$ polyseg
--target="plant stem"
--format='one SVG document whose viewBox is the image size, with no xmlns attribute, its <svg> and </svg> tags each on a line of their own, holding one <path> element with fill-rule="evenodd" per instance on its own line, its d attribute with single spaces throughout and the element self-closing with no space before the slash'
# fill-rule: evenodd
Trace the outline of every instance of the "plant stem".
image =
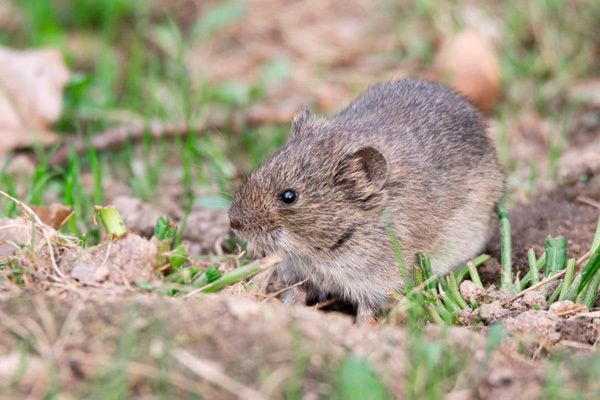
<svg viewBox="0 0 600 400">
<path fill-rule="evenodd" d="M 461 309 L 453 300 L 450 296 L 448 292 L 444 291 L 440 285 L 439 291 L 443 302 L 446 307 L 446 308 L 452 315 L 456 315 Z"/>
<path fill-rule="evenodd" d="M 578 290 L 579 293 L 581 293 L 586 285 L 592 280 L 594 276 L 599 274 L 600 266 L 600 246 L 597 246 L 595 250 L 591 253 L 589 258 L 586 263 L 586 264 L 582 270 L 583 274 Z"/>
<path fill-rule="evenodd" d="M 421 267 L 417 265 L 413 269 L 413 276 L 414 286 L 420 286 L 423 282 L 423 271 Z"/>
<path fill-rule="evenodd" d="M 481 288 L 483 288 L 483 285 L 478 274 L 477 268 L 473 262 L 470 262 L 467 264 L 468 268 L 470 277 L 472 282 L 476 285 Z"/>
<path fill-rule="evenodd" d="M 451 272 L 447 277 L 448 289 L 448 293 L 461 309 L 465 309 L 469 307 L 466 302 L 461 295 L 458 289 L 457 281 L 455 275 Z"/>
<path fill-rule="evenodd" d="M 536 256 L 535 255 L 535 251 L 531 248 L 528 252 L 528 259 L 530 271 L 530 279 L 532 284 L 535 284 L 539 282 L 539 281 Z"/>
<path fill-rule="evenodd" d="M 596 248 L 600 247 L 600 217 L 599 217 L 596 228 L 594 237 L 592 243 L 591 248 L 591 252 L 593 252 L 597 249 Z"/>
<path fill-rule="evenodd" d="M 539 279 L 539 273 L 543 270 L 545 265 L 546 253 L 544 252 L 537 261 L 536 263 L 536 267 L 535 268 L 538 273 L 538 281 Z M 532 275 L 531 270 L 526 273 L 521 281 L 520 286 L 520 290 L 524 290 L 530 282 L 532 278 Z"/>
<path fill-rule="evenodd" d="M 582 275 L 579 271 L 575 276 L 572 283 L 571 284 L 568 289 L 566 294 L 562 300 L 569 300 L 573 301 L 576 300 L 578 293 L 578 287 L 581 280 Z"/>
<path fill-rule="evenodd" d="M 548 299 L 548 304 L 554 303 L 558 298 L 560 293 L 562 292 L 562 288 L 565 287 L 566 287 L 564 280 L 563 282 L 561 282 L 550 296 Z"/>
<path fill-rule="evenodd" d="M 596 273 L 591 280 L 587 286 L 583 299 L 582 303 L 586 305 L 590 311 L 594 306 L 598 293 L 598 289 L 600 286 L 600 273 Z"/>
<path fill-rule="evenodd" d="M 440 316 L 433 304 L 428 304 L 426 307 L 427 310 L 434 323 L 438 324 L 439 325 L 444 325 L 444 321 Z"/>
<path fill-rule="evenodd" d="M 105 206 L 107 207 L 95 206 L 95 214 L 99 216 L 102 223 L 108 235 L 114 238 L 120 238 L 124 236 L 127 232 L 124 222 L 117 209 L 113 206 Z"/>
<path fill-rule="evenodd" d="M 548 236 L 545 242 L 546 252 L 546 263 L 545 276 L 547 277 L 564 268 L 567 258 L 567 244 L 566 240 L 563 236 L 559 236 L 555 238 Z"/>
<path fill-rule="evenodd" d="M 492 257 L 486 254 L 483 254 L 468 262 L 465 269 L 460 272 L 465 271 L 465 275 L 468 271 L 472 281 L 479 287 L 483 288 L 483 285 L 478 274 L 476 267 L 488 261 Z M 462 278 L 458 280 L 458 275 L 457 277 L 458 282 L 462 281 Z"/>
<path fill-rule="evenodd" d="M 211 293 L 217 292 L 226 287 L 248 278 L 262 271 L 275 265 L 280 261 L 279 257 L 272 256 L 257 261 L 247 265 L 228 272 L 224 274 L 218 279 L 194 291 L 187 294 L 186 296 L 189 296 L 196 293 L 196 292 Z"/>
<path fill-rule="evenodd" d="M 431 290 L 435 290 L 435 282 L 431 280 L 432 276 L 433 276 L 431 268 L 429 256 L 425 253 L 418 252 L 417 255 L 417 260 L 424 274 L 424 278 L 428 288 Z"/>
<path fill-rule="evenodd" d="M 570 287 L 573 282 L 575 267 L 576 263 L 576 259 L 572 258 L 567 262 L 566 270 L 566 274 L 563 283 L 561 292 L 558 299 L 559 301 L 566 300 L 568 292 Z"/>
<path fill-rule="evenodd" d="M 502 273 L 501 276 L 501 289 L 507 293 L 513 293 L 514 290 L 512 278 L 512 259 L 511 232 L 507 209 L 502 204 L 498 204 L 497 208 L 497 212 L 500 222 L 501 245 L 500 245 Z"/>
</svg>

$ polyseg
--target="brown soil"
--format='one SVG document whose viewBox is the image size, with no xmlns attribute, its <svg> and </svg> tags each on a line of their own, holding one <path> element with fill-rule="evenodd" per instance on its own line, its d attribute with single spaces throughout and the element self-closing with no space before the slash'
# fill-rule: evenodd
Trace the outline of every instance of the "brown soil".
<svg viewBox="0 0 600 400">
<path fill-rule="evenodd" d="M 23 278 L 27 291 L 5 279 L 6 270 L 0 271 L 0 397 L 42 397 L 58 382 L 65 398 L 89 397 L 89 385 L 123 376 L 132 396 L 146 399 L 156 382 L 167 381 L 172 385 L 171 397 L 189 397 L 195 391 L 209 399 L 246 398 L 285 398 L 301 392 L 306 399 L 327 397 L 336 391 L 338 369 L 349 355 L 364 356 L 398 399 L 407 396 L 407 375 L 420 360 L 411 345 L 411 332 L 394 317 L 377 325 L 355 326 L 352 316 L 334 311 L 353 311 L 334 303 L 326 313 L 311 307 L 286 308 L 269 295 L 281 289 L 270 269 L 245 284 L 240 283 L 224 289 L 223 294 L 182 298 L 155 295 L 138 288 L 137 281 L 160 282 L 153 268 L 157 245 L 150 239 L 156 219 L 165 213 L 178 222 L 182 218 L 180 174 L 172 174 L 152 203 L 131 198 L 131 189 L 121 182 L 110 182 L 106 196 L 121 212 L 131 233 L 125 240 L 84 250 L 50 238 L 57 260 L 50 260 L 42 231 L 36 231 L 36 252 L 23 254 L 23 266 L 32 273 Z M 374 11 L 375 2 L 360 0 L 350 6 L 341 0 L 313 0 L 281 6 L 282 0 L 252 0 L 246 21 L 222 30 L 189 54 L 186 62 L 193 72 L 201 70 L 211 81 L 234 79 L 253 83 L 274 54 L 287 59 L 295 66 L 294 77 L 272 87 L 263 103 L 252 106 L 249 112 L 259 122 L 285 122 L 302 105 L 309 103 L 324 112 L 334 112 L 359 90 L 376 81 L 421 73 L 419 66 L 401 64 L 393 54 L 398 44 L 393 36 L 418 33 L 428 45 L 437 42 L 439 34 L 416 24 L 392 34 L 390 15 L 379 15 L 377 20 L 364 17 Z M 463 363 L 459 374 L 447 389 L 447 399 L 529 399 L 543 396 L 552 357 L 566 354 L 567 361 L 559 372 L 563 387 L 599 393 L 598 380 L 587 379 L 585 354 L 595 351 L 600 338 L 600 313 L 566 301 L 548 306 L 542 295 L 534 291 L 507 305 L 508 296 L 491 287 L 481 289 L 466 281 L 459 288 L 465 298 L 477 300 L 480 308 L 460 315 L 461 326 L 444 330 L 431 324 L 424 329 L 430 344 L 441 343 L 443 348 Z M 547 234 L 567 237 L 570 257 L 578 257 L 589 249 L 600 211 L 592 203 L 600 201 L 600 112 L 591 107 L 580 114 L 559 161 L 559 183 L 540 182 L 541 190 L 531 199 L 509 183 L 508 188 L 517 202 L 511 209 L 513 261 L 522 272 L 529 247 L 541 254 Z M 540 160 L 542 173 L 547 166 L 547 147 L 552 127 L 536 115 L 520 115 L 509 129 L 511 136 L 510 150 L 517 163 L 515 174 L 526 180 L 530 160 Z M 188 218 L 185 240 L 190 244 L 190 255 L 223 254 L 230 229 L 225 211 L 195 208 Z M 7 241 L 31 242 L 31 220 L 0 220 L 0 258 L 18 254 L 19 249 Z M 498 284 L 498 235 L 489 242 L 492 259 L 480 268 L 483 281 L 489 284 Z M 509 335 L 495 347 L 490 347 L 493 323 L 501 323 Z M 178 7 L 176 17 L 194 21 L 200 6 Z M 238 261 L 231 255 L 225 268 L 233 268 Z M 32 354 L 25 364 L 22 359 L 22 352 Z M 338 28 L 335 24 L 351 26 L 351 30 Z"/>
<path fill-rule="evenodd" d="M 533 247 L 538 255 L 543 251 L 544 242 L 547 235 L 557 236 L 562 235 L 567 238 L 569 246 L 569 256 L 578 257 L 589 249 L 595 230 L 600 210 L 582 201 L 586 198 L 595 199 L 600 199 L 600 173 L 590 171 L 584 182 L 580 176 L 573 176 L 554 190 L 550 192 L 542 194 L 526 206 L 514 208 L 510 214 L 515 259 L 525 260 L 527 250 Z"/>
<path fill-rule="evenodd" d="M 324 313 L 311 307 L 284 308 L 274 297 L 263 303 L 254 286 L 264 293 L 273 277 L 268 271 L 252 281 L 249 286 L 237 285 L 228 289 L 225 294 L 185 299 L 142 294 L 134 285 L 139 278 L 152 280 L 152 261 L 156 255 L 156 247 L 149 241 L 131 233 L 125 240 L 83 251 L 74 246 L 64 251 L 56 261 L 77 289 L 50 287 L 55 296 L 42 296 L 17 290 L 5 291 L 0 308 L 0 320 L 7 329 L 0 331 L 0 373 L 6 379 L 21 374 L 14 393 L 35 395 L 48 391 L 53 379 L 44 363 L 51 360 L 64 388 L 75 396 L 85 394 L 89 384 L 101 378 L 126 352 L 128 384 L 132 394 L 142 397 L 152 385 L 162 365 L 168 365 L 174 396 L 185 396 L 191 391 L 198 391 L 208 398 L 281 398 L 290 390 L 299 390 L 307 396 L 323 396 L 335 390 L 335 374 L 348 355 L 365 356 L 396 397 L 406 396 L 406 375 L 411 365 L 410 335 L 404 327 L 382 322 L 377 326 L 355 326 L 351 316 L 334 312 Z M 462 377 L 449 391 L 449 398 L 530 398 L 541 395 L 547 378 L 548 356 L 566 351 L 570 358 L 594 350 L 600 339 L 600 314 L 569 302 L 554 303 L 549 311 L 544 297 L 534 291 L 507 305 L 508 297 L 494 288 L 478 289 L 466 281 L 459 288 L 466 299 L 474 298 L 482 306 L 475 312 L 464 312 L 460 319 L 466 328 L 452 328 L 442 335 L 436 326 L 425 329 L 432 343 L 439 341 L 465 359 Z M 576 199 L 581 196 L 600 198 L 600 175 L 590 174 L 588 180 L 567 179 L 554 190 L 541 195 L 529 204 L 511 209 L 515 260 L 521 260 L 530 245 L 539 251 L 548 232 L 566 235 L 572 256 L 589 249 L 599 210 Z M 486 348 L 487 325 L 501 321 L 510 336 L 490 353 Z M 29 343 L 34 354 L 25 369 L 20 371 L 18 343 Z M 563 371 L 570 385 L 588 385 L 594 390 L 594 382 L 583 382 Z M 299 359 L 305 360 L 301 371 L 297 371 Z M 137 202 L 131 210 L 145 210 Z M 488 268 L 498 263 L 488 262 Z"/>
<path fill-rule="evenodd" d="M 0 369 L 5 378 L 12 376 L 19 367 L 16 357 L 18 338 L 26 340 L 32 347 L 34 354 L 22 374 L 19 393 L 43 393 L 53 379 L 49 371 L 38 366 L 52 350 L 53 370 L 72 394 L 85 393 L 84 382 L 100 375 L 126 352 L 131 392 L 140 397 L 147 389 L 161 362 L 169 366 L 175 384 L 174 395 L 183 396 L 190 390 L 197 390 L 209 398 L 278 398 L 294 384 L 308 396 L 322 396 L 330 393 L 333 380 L 327 380 L 349 354 L 366 356 L 397 398 L 405 394 L 405 379 L 410 351 L 406 346 L 409 339 L 406 329 L 389 326 L 356 326 L 349 317 L 333 313 L 326 314 L 299 307 L 288 309 L 277 303 L 258 303 L 242 298 L 217 295 L 187 300 L 149 296 L 133 296 L 116 300 L 62 300 L 23 294 L 5 299 L 0 306 L 0 317 L 7 330 L 0 334 Z M 444 333 L 432 325 L 426 332 L 432 343 L 440 341 L 469 362 L 465 365 L 463 382 L 449 394 L 461 398 L 529 398 L 540 393 L 545 362 L 543 358 L 532 359 L 514 352 L 519 341 L 510 339 L 487 355 L 485 335 L 462 328 L 453 328 Z M 529 311 L 506 322 L 508 331 L 516 335 L 533 337 L 531 352 L 539 352 L 537 346 L 557 345 L 568 331 L 569 341 L 588 345 L 598 341 L 598 316 L 566 321 L 550 313 Z M 306 359 L 301 372 L 290 367 L 302 357 Z M 594 338 L 581 332 L 595 331 Z"/>
<path fill-rule="evenodd" d="M 600 212 L 600 109 L 590 109 L 579 114 L 573 131 L 559 161 L 561 177 L 556 183 L 545 183 L 533 199 L 520 201 L 510 209 L 511 237 L 513 252 L 513 260 L 517 269 L 522 271 L 526 268 L 527 252 L 532 247 L 538 256 L 544 251 L 544 244 L 547 236 L 564 236 L 568 242 L 569 257 L 580 257 L 589 249 L 594 235 Z M 492 262 L 484 270 L 487 282 L 495 282 L 498 277 L 498 266 Z M 499 260 L 499 232 L 490 241 L 488 251 Z M 520 140 L 513 147 L 520 145 L 524 141 Z M 536 157 L 531 152 L 527 157 Z M 517 194 L 517 198 L 523 197 Z"/>
<path fill-rule="evenodd" d="M 538 256 L 543 253 L 545 240 L 548 235 L 557 236 L 562 235 L 567 239 L 569 257 L 579 258 L 590 248 L 600 213 L 600 209 L 585 202 L 586 199 L 600 199 L 600 170 L 586 172 L 586 176 L 578 175 L 573 175 L 567 178 L 553 190 L 541 194 L 527 204 L 516 206 L 510 211 L 511 237 L 513 252 L 513 259 L 518 270 L 526 270 L 527 252 L 532 247 Z M 495 258 L 499 259 L 499 232 L 490 241 L 490 252 Z M 486 280 L 493 281 L 497 278 L 497 274 L 490 273 Z M 493 264 L 493 269 L 498 271 L 497 265 Z"/>
<path fill-rule="evenodd" d="M 50 238 L 57 249 L 56 265 L 65 276 L 58 275 L 41 240 L 36 257 L 29 254 L 23 260 L 34 272 L 26 283 L 37 289 L 35 295 L 0 280 L 3 300 L 0 306 L 0 323 L 8 329 L 0 330 L 0 382 L 20 377 L 10 393 L 35 397 L 51 388 L 53 376 L 45 366 L 50 361 L 65 390 L 76 397 L 85 395 L 90 383 L 103 378 L 126 354 L 127 384 L 131 394 L 142 398 L 159 376 L 161 365 L 168 366 L 174 396 L 184 397 L 191 391 L 201 392 L 207 398 L 282 398 L 292 390 L 303 392 L 308 398 L 325 396 L 334 391 L 339 367 L 350 354 L 364 356 L 397 398 L 407 395 L 406 375 L 417 360 L 411 358 L 410 333 L 394 317 L 376 326 L 355 326 L 352 316 L 334 311 L 353 312 L 347 307 L 334 303 L 327 313 L 308 307 L 285 308 L 271 294 L 281 288 L 270 269 L 245 284 L 236 284 L 217 296 L 174 298 L 141 293 L 137 285 L 140 279 L 155 285 L 160 282 L 152 268 L 157 246 L 151 239 L 153 222 L 164 212 L 177 220 L 182 215 L 175 205 L 178 192 L 176 182 L 151 204 L 126 196 L 126 189 L 111 198 L 124 216 L 131 233 L 125 240 L 86 249 Z M 464 297 L 481 305 L 476 311 L 462 311 L 459 320 L 466 327 L 449 329 L 444 335 L 435 325 L 425 328 L 432 344 L 441 342 L 464 361 L 460 378 L 448 389 L 450 399 L 483 398 L 529 399 L 541 395 L 548 378 L 549 356 L 565 353 L 571 365 L 578 365 L 580 354 L 593 351 L 600 340 L 600 314 L 569 302 L 554 303 L 549 309 L 544 296 L 534 291 L 508 304 L 509 297 L 493 287 L 479 289 L 466 280 L 459 288 Z M 510 211 L 514 264 L 523 269 L 529 247 L 541 254 L 546 235 L 564 235 L 568 240 L 570 256 L 578 257 L 589 249 L 600 211 L 592 203 L 600 198 L 600 169 L 592 168 L 585 158 L 572 173 L 528 202 L 515 205 Z M 220 253 L 229 232 L 225 211 L 194 209 L 189 217 L 186 237 L 193 254 Z M 3 256 L 18 254 L 18 249 L 5 241 L 30 239 L 30 220 L 0 220 L 0 250 Z M 490 240 L 493 259 L 480 269 L 485 282 L 498 283 L 498 236 Z M 492 351 L 487 350 L 489 325 L 499 322 L 503 324 L 509 336 Z M 567 386 L 597 390 L 595 381 L 581 378 L 581 372 L 560 371 Z M 573 136 L 571 151 L 599 140 L 587 131 Z M 17 343 L 28 343 L 33 355 L 24 370 L 21 364 Z M 43 228 L 35 236 L 45 238 Z M 235 267 L 234 259 L 227 268 Z"/>
</svg>

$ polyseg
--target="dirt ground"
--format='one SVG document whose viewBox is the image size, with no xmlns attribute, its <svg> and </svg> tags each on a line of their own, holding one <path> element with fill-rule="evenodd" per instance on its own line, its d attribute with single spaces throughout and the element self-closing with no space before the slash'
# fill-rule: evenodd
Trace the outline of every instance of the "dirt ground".
<svg viewBox="0 0 600 400">
<path fill-rule="evenodd" d="M 218 294 L 172 297 L 159 294 L 156 288 L 163 282 L 152 269 L 157 247 L 151 238 L 156 220 L 165 213 L 178 222 L 182 218 L 180 174 L 172 174 L 161 183 L 161 194 L 150 203 L 134 198 L 126 182 L 105 181 L 107 201 L 117 206 L 131 234 L 124 240 L 87 249 L 38 227 L 33 241 L 30 220 L 0 220 L 0 256 L 14 255 L 20 250 L 2 243 L 8 236 L 35 245 L 37 250 L 21 259 L 32 274 L 23 277 L 25 289 L 0 277 L 0 398 L 23 397 L 38 398 L 48 393 L 60 393 L 59 398 L 83 398 L 90 394 L 90 382 L 140 398 L 152 398 L 153 390 L 162 384 L 170 397 L 191 398 L 195 392 L 207 399 L 330 398 L 338 389 L 340 369 L 351 355 L 365 358 L 397 399 L 426 390 L 427 382 L 407 384 L 407 377 L 423 358 L 412 346 L 416 333 L 406 325 L 406 318 L 393 312 L 377 324 L 357 326 L 348 307 L 334 305 L 325 312 L 313 306 L 285 308 L 274 294 L 280 290 L 271 264 L 248 282 L 235 284 Z M 478 311 L 461 313 L 458 327 L 425 326 L 423 335 L 446 358 L 460 360 L 460 371 L 453 372 L 444 391 L 446 399 L 526 399 L 543 397 L 550 380 L 548 371 L 556 369 L 562 392 L 600 393 L 600 384 L 592 372 L 598 369 L 592 358 L 600 341 L 600 312 L 567 301 L 549 305 L 535 290 L 508 304 L 510 297 L 499 292 L 499 234 L 491 239 L 487 249 L 492 259 L 479 268 L 487 289 L 475 288 L 466 281 L 459 288 L 464 298 L 478 301 Z M 372 37 L 391 24 L 387 16 L 372 22 L 361 17 L 373 8 L 373 2 L 358 0 L 349 8 L 344 1 L 313 1 L 299 14 L 292 4 L 281 12 L 280 0 L 268 0 L 251 9 L 247 23 L 222 30 L 185 60 L 191 69 L 203 68 L 208 78 L 216 81 L 234 76 L 246 82 L 256 79 L 267 56 L 278 54 L 292 60 L 297 69 L 294 79 L 273 88 L 263 103 L 251 106 L 252 119 L 285 122 L 300 105 L 309 104 L 324 112 L 332 112 L 370 81 L 402 77 L 416 70 L 415 65 L 399 71 L 388 58 L 368 55 L 393 51 L 394 35 L 389 32 L 373 44 Z M 558 163 L 559 180 L 540 182 L 534 196 L 513 182 L 507 182 L 515 270 L 524 272 L 530 247 L 541 255 L 547 235 L 567 237 L 569 257 L 579 257 L 589 249 L 600 213 L 600 108 L 591 107 L 576 115 L 575 129 L 569 132 Z M 205 210 L 195 205 L 188 218 L 184 239 L 201 269 L 212 263 L 201 257 L 209 253 L 224 257 L 223 269 L 232 271 L 239 263 L 228 240 L 231 236 L 226 210 Z M 531 158 L 536 159 L 546 147 L 548 128 L 543 120 L 523 118 L 510 127 L 512 139 L 508 150 L 515 156 L 514 176 L 527 176 Z M 542 160 L 540 169 L 544 173 L 549 160 Z M 318 49 L 309 44 L 325 39 Z M 46 242 L 54 246 L 49 257 Z M 554 359 L 568 360 L 557 365 Z"/>
<path fill-rule="evenodd" d="M 23 394 L 45 393 L 52 384 L 53 374 L 59 375 L 61 384 L 73 394 L 86 393 L 83 383 L 106 373 L 127 354 L 126 372 L 132 392 L 142 397 L 160 372 L 156 366 L 167 365 L 175 396 L 183 396 L 194 390 L 209 398 L 279 398 L 292 381 L 309 399 L 324 396 L 333 390 L 329 378 L 349 354 L 366 357 L 396 397 L 406 395 L 405 377 L 410 364 L 409 333 L 406 328 L 386 324 L 357 327 L 350 317 L 336 313 L 325 313 L 302 307 L 286 308 L 277 302 L 261 303 L 231 295 L 213 295 L 202 298 L 179 299 L 145 295 L 131 295 L 113 299 L 64 299 L 24 294 L 4 296 L 0 309 L 0 318 L 6 330 L 0 337 L 0 362 L 3 381 L 19 376 L 14 389 Z M 548 354 L 567 351 L 573 358 L 584 358 L 600 339 L 600 316 L 596 313 L 571 314 L 569 304 L 546 311 L 528 311 L 502 317 L 509 335 L 491 350 L 486 336 L 488 328 L 478 331 L 460 327 L 444 329 L 431 325 L 424 331 L 430 342 L 439 343 L 467 361 L 455 386 L 449 389 L 448 399 L 489 398 L 523 399 L 536 397 L 541 394 Z M 21 363 L 17 344 L 22 341 L 30 344 L 32 355 L 26 364 Z M 579 384 L 580 376 L 570 377 L 571 371 L 564 371 L 572 384 Z M 304 359 L 301 371 L 293 370 L 299 359 Z M 597 382 L 587 382 L 589 390 L 598 390 Z"/>
<path fill-rule="evenodd" d="M 134 234 L 113 248 L 103 276 L 98 276 L 96 265 L 105 261 L 106 247 L 85 255 L 64 253 L 58 260 L 61 270 L 89 286 L 70 290 L 51 290 L 53 296 L 44 296 L 16 288 L 1 295 L 0 318 L 5 329 L 0 332 L 0 367 L 5 379 L 21 377 L 12 389 L 23 394 L 45 393 L 52 384 L 53 374 L 59 374 L 61 384 L 76 396 L 86 391 L 85 381 L 109 373 L 126 351 L 128 384 L 133 392 L 143 397 L 160 373 L 157 365 L 168 365 L 173 394 L 184 396 L 198 390 L 208 398 L 279 398 L 292 387 L 304 393 L 305 398 L 323 397 L 334 390 L 332 377 L 348 355 L 365 356 L 396 397 L 406 396 L 405 378 L 410 361 L 410 330 L 393 318 L 373 326 L 355 326 L 351 315 L 322 311 L 309 307 L 284 308 L 276 298 L 265 296 L 270 272 L 266 271 L 248 285 L 237 284 L 227 289 L 224 294 L 185 298 L 172 298 L 142 293 L 133 286 L 142 273 L 151 281 L 151 267 L 144 267 L 144 257 L 154 258 L 143 250 L 150 243 L 146 216 L 153 215 L 152 205 L 126 199 L 116 200 Z M 454 386 L 448 388 L 448 399 L 487 398 L 524 399 L 542 396 L 552 355 L 565 354 L 575 363 L 594 350 L 600 339 L 600 314 L 569 302 L 554 303 L 549 309 L 544 298 L 534 291 L 509 305 L 504 305 L 508 297 L 493 288 L 476 292 L 465 281 L 460 289 L 465 298 L 475 297 L 481 306 L 477 312 L 461 315 L 462 327 L 444 329 L 431 325 L 424 330 L 432 342 L 437 342 L 468 360 Z M 525 204 L 517 204 L 510 210 L 515 260 L 521 263 L 530 246 L 540 253 L 547 234 L 564 235 L 568 240 L 569 254 L 576 257 L 589 248 L 600 210 L 588 199 L 598 199 L 600 192 L 600 171 L 581 165 L 579 172 L 565 176 L 555 187 L 541 193 Z M 199 210 L 193 218 L 215 226 L 218 234 L 211 235 L 198 228 L 198 237 L 186 236 L 199 250 L 214 249 L 227 233 L 227 220 L 213 211 L 210 215 Z M 560 370 L 565 383 L 581 389 L 598 390 L 598 383 L 570 370 Z M 497 346 L 490 349 L 490 326 L 501 321 L 507 333 Z M 486 283 L 497 284 L 498 262 L 493 259 L 481 268 Z M 21 364 L 17 343 L 28 343 L 32 355 L 25 367 Z M 496 256 L 498 237 L 490 241 L 491 254 Z M 301 371 L 296 370 L 301 359 Z"/>
</svg>

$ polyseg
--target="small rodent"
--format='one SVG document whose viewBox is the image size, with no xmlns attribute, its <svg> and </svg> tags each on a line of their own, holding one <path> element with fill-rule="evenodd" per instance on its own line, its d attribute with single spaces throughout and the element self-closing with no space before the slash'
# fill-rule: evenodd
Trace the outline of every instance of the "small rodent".
<svg viewBox="0 0 600 400">
<path fill-rule="evenodd" d="M 452 90 L 437 83 L 408 79 L 376 85 L 364 92 L 345 109 L 329 119 L 311 118 L 308 107 L 294 117 L 290 136 L 286 144 L 248 177 L 235 196 L 229 211 L 231 227 L 248 241 L 250 247 L 264 253 L 279 252 L 284 256 L 278 270 L 288 287 L 304 281 L 283 293 L 284 303 L 296 303 L 304 294 L 315 297 L 326 293 L 356 305 L 358 322 L 370 320 L 381 306 L 389 302 L 389 293 L 403 288 L 403 278 L 390 241 L 390 228 L 399 242 L 409 271 L 416 262 L 416 252 L 425 252 L 430 255 L 433 273 L 444 274 L 462 265 L 482 250 L 495 227 L 494 207 L 503 194 L 503 178 L 492 141 L 488 138 L 482 115 L 464 98 Z"/>
</svg>

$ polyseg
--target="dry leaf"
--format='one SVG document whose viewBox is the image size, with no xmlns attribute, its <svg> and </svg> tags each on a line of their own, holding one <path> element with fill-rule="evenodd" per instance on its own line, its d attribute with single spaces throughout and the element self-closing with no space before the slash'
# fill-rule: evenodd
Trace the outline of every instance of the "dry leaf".
<svg viewBox="0 0 600 400">
<path fill-rule="evenodd" d="M 436 78 L 449 84 L 468 98 L 483 112 L 490 112 L 500 94 L 500 76 L 498 60 L 493 47 L 489 40 L 477 31 L 473 30 L 466 30 L 446 41 L 439 51 L 434 67 Z"/>
<path fill-rule="evenodd" d="M 73 209 L 69 207 L 59 204 L 55 203 L 50 205 L 44 206 L 31 206 L 32 209 L 40 219 L 44 223 L 52 227 L 57 230 L 64 226 L 68 221 L 75 213 Z"/>
<path fill-rule="evenodd" d="M 37 141 L 46 144 L 53 142 L 56 138 L 55 134 L 49 131 L 48 127 L 59 118 L 62 110 L 62 95 L 63 89 L 69 78 L 69 72 L 64 63 L 61 55 L 58 51 L 50 49 L 18 51 L 0 47 L 0 108 L 0 155 L 18 147 L 28 146 Z"/>
<path fill-rule="evenodd" d="M 23 29 L 23 13 L 21 9 L 13 2 L 7 1 L 0 1 L 0 32 L 7 33 L 15 33 Z"/>
</svg>

